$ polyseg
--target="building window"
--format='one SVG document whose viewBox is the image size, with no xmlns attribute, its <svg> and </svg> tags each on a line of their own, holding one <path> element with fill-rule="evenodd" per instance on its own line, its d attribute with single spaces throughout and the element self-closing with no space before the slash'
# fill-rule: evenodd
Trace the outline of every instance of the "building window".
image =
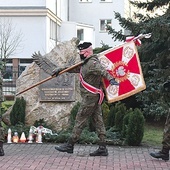
<svg viewBox="0 0 170 170">
<path fill-rule="evenodd" d="M 55 40 L 56 40 L 56 39 L 57 33 L 56 35 L 57 29 L 56 31 L 57 28 L 56 23 L 52 20 L 50 18 L 50 39 Z"/>
<path fill-rule="evenodd" d="M 102 2 L 112 2 L 112 0 L 99 0 Z"/>
<path fill-rule="evenodd" d="M 84 41 L 84 30 L 82 29 L 78 29 L 77 32 L 77 37 L 80 41 Z"/>
<path fill-rule="evenodd" d="M 79 2 L 92 2 L 92 0 L 79 0 Z"/>
<path fill-rule="evenodd" d="M 6 61 L 2 60 L 6 63 L 5 70 L 2 71 L 2 73 L 4 81 L 8 80 L 12 80 L 13 76 L 13 68 L 12 59 L 6 59 Z"/>
<path fill-rule="evenodd" d="M 20 63 L 28 63 L 29 64 L 33 62 L 33 59 L 20 59 Z"/>
<path fill-rule="evenodd" d="M 6 64 L 5 71 L 3 74 L 3 77 L 4 81 L 9 80 L 11 81 L 13 78 L 13 68 L 12 64 Z"/>
<path fill-rule="evenodd" d="M 108 31 L 106 29 L 106 25 L 110 25 L 111 27 L 111 19 L 107 19 L 109 20 L 100 20 L 100 31 L 104 32 Z"/>
<path fill-rule="evenodd" d="M 26 66 L 30 65 L 33 61 L 33 59 L 20 59 L 19 63 L 20 61 L 18 68 L 18 75 L 19 77 L 24 70 L 25 70 Z"/>
</svg>

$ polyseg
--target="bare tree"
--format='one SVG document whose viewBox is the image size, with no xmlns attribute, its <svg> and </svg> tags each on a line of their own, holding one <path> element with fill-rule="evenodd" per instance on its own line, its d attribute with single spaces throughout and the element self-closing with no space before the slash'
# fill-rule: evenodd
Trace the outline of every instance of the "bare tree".
<svg viewBox="0 0 170 170">
<path fill-rule="evenodd" d="M 3 66 L 7 65 L 6 64 L 6 62 L 7 58 L 11 55 L 13 55 L 17 52 L 16 51 L 21 49 L 21 44 L 23 36 L 22 35 L 21 31 L 16 31 L 15 25 L 14 27 L 12 23 L 10 20 L 7 20 L 3 19 L 5 20 L 0 20 L 0 52 L 1 62 L 3 59 L 4 63 Z M 1 67 L 0 69 L 2 69 Z"/>
</svg>

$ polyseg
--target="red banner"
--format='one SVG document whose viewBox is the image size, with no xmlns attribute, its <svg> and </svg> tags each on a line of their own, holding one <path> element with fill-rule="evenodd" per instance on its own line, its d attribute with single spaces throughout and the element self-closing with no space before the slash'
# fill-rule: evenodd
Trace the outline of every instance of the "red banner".
<svg viewBox="0 0 170 170">
<path fill-rule="evenodd" d="M 146 87 L 144 80 L 139 58 L 138 54 L 137 49 L 134 42 L 130 41 L 125 43 L 124 44 L 114 48 L 112 48 L 103 52 L 99 54 L 99 59 L 104 68 L 119 82 L 119 86 L 111 85 L 107 79 L 103 79 L 103 82 L 107 100 L 110 103 L 121 100 L 137 93 L 145 89 Z"/>
</svg>

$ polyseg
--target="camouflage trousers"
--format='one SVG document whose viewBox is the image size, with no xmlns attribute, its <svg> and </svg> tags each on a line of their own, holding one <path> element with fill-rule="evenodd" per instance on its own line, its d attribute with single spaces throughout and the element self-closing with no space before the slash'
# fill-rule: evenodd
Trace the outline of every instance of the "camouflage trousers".
<svg viewBox="0 0 170 170">
<path fill-rule="evenodd" d="M 92 122 L 95 128 L 97 133 L 100 140 L 100 142 L 105 142 L 105 134 L 106 132 L 103 120 L 102 113 L 102 109 L 100 104 L 98 104 L 99 96 L 97 95 L 92 95 L 94 96 L 84 95 L 83 98 L 82 102 L 77 114 L 75 122 L 75 125 L 73 129 L 71 140 L 74 144 L 78 140 L 84 127 L 86 126 L 89 118 L 93 119 L 92 120 Z"/>
<path fill-rule="evenodd" d="M 2 127 L 0 127 L 0 142 L 4 142 L 4 128 Z"/>
<path fill-rule="evenodd" d="M 166 121 L 164 129 L 163 139 L 162 143 L 164 148 L 166 148 L 170 150 L 170 108 L 169 111 Z"/>
</svg>

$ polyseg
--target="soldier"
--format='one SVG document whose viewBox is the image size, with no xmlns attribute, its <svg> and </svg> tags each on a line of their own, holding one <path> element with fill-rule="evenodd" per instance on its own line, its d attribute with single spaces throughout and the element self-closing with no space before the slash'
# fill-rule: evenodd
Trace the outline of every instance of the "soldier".
<svg viewBox="0 0 170 170">
<path fill-rule="evenodd" d="M 105 129 L 102 116 L 102 112 L 101 105 L 103 100 L 104 94 L 101 88 L 101 83 L 102 77 L 104 77 L 108 79 L 111 85 L 118 85 L 118 84 L 113 78 L 102 66 L 99 61 L 97 56 L 93 54 L 92 44 L 89 42 L 85 42 L 82 44 L 78 44 L 78 48 L 80 51 L 80 57 L 84 62 L 84 63 L 78 70 L 80 73 L 80 90 L 82 98 L 81 106 L 80 107 L 77 114 L 74 128 L 73 129 L 71 138 L 69 139 L 67 143 L 60 146 L 56 146 L 55 149 L 61 152 L 73 153 L 74 147 L 74 145 L 78 140 L 83 129 L 86 125 L 89 117 L 92 117 L 93 123 L 96 129 L 99 139 L 100 139 L 99 144 L 99 148 L 95 151 L 92 153 L 90 153 L 90 156 L 106 156 L 108 155 L 108 151 L 106 147 L 105 138 L 106 137 L 105 133 Z M 58 75 L 58 73 L 63 69 L 55 69 L 54 74 Z M 71 71 L 74 72 L 75 70 Z"/>
<path fill-rule="evenodd" d="M 2 119 L 0 116 L 0 156 L 4 156 L 3 144 L 4 140 L 4 129 L 1 124 Z"/>
<path fill-rule="evenodd" d="M 167 161 L 165 160 L 169 160 L 169 156 L 170 144 L 170 109 L 169 107 L 169 112 L 167 117 L 165 125 L 164 130 L 163 136 L 162 147 L 161 151 L 155 152 L 151 152 L 150 155 L 155 158 L 162 158 L 160 159 Z M 163 86 L 164 97 L 165 99 L 169 106 L 170 98 L 170 81 L 167 81 Z"/>
<path fill-rule="evenodd" d="M 3 144 L 4 140 L 4 129 L 1 124 L 2 119 L 0 114 L 0 156 L 4 156 Z M 2 84 L 3 82 L 1 72 L 0 70 L 0 110 L 1 108 L 1 103 L 3 100 Z M 1 109 L 0 112 L 1 114 Z"/>
</svg>

